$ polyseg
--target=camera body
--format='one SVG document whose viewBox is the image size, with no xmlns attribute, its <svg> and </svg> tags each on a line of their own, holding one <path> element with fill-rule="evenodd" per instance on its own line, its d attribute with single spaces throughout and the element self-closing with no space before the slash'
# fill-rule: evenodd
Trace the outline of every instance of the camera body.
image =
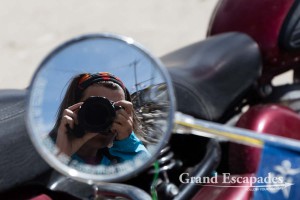
<svg viewBox="0 0 300 200">
<path fill-rule="evenodd" d="M 81 106 L 78 112 L 78 125 L 75 125 L 73 132 L 72 130 L 74 136 L 78 137 L 82 137 L 85 133 L 87 131 L 89 132 L 93 132 L 103 134 L 109 134 L 111 126 L 116 116 L 116 111 L 122 108 L 121 106 L 115 106 L 113 102 L 104 97 L 94 96 L 92 96 L 87 99 L 84 102 Z"/>
</svg>

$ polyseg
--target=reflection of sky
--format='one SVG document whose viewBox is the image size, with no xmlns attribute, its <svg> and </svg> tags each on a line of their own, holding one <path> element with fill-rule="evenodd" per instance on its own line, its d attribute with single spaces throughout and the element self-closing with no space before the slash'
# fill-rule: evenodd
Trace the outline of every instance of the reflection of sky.
<svg viewBox="0 0 300 200">
<path fill-rule="evenodd" d="M 38 75 L 43 77 L 46 81 L 44 102 L 42 103 L 43 117 L 44 124 L 52 128 L 53 126 L 59 106 L 64 96 L 65 91 L 71 78 L 76 74 L 88 72 L 90 73 L 107 71 L 119 77 L 131 93 L 149 86 L 164 82 L 160 71 L 143 52 L 135 48 L 130 47 L 126 44 L 117 40 L 111 39 L 102 39 L 96 38 L 82 41 L 76 44 L 73 44 L 62 50 L 44 64 L 43 68 Z"/>
</svg>

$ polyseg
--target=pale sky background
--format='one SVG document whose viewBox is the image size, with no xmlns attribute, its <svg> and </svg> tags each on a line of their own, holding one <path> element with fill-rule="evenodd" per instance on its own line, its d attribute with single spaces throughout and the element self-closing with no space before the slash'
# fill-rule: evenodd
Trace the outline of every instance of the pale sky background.
<svg viewBox="0 0 300 200">
<path fill-rule="evenodd" d="M 29 0 L 25 1 L 7 0 L 1 0 L 0 13 L 0 22 L 1 26 L 0 37 L 0 89 L 11 88 L 24 88 L 28 86 L 33 75 L 38 66 L 47 54 L 60 44 L 69 39 L 83 34 L 92 33 L 110 32 L 128 36 L 140 43 L 144 46 L 156 56 L 161 56 L 176 49 L 198 41 L 205 37 L 210 16 L 218 0 L 153 0 L 149 1 L 133 0 L 93 0 L 85 1 L 77 0 L 49 1 Z"/>
<path fill-rule="evenodd" d="M 154 60 L 144 54 L 140 49 L 133 47 L 122 41 L 113 39 L 104 38 L 99 35 L 98 37 L 94 36 L 92 38 L 78 41 L 75 43 L 68 43 L 68 45 L 52 54 L 48 60 L 43 64 L 43 68 L 39 71 L 38 76 L 45 84 L 42 101 L 41 104 L 43 116 L 42 117 L 44 122 L 47 126 L 52 128 L 57 115 L 58 108 L 64 97 L 67 88 L 73 76 L 83 73 L 95 73 L 100 71 L 109 72 L 120 78 L 131 94 L 139 90 L 166 82 L 160 70 L 156 65 Z M 36 83 L 33 87 L 35 91 L 39 91 L 42 84 Z M 133 65 L 133 61 L 137 61 L 135 68 Z"/>
</svg>

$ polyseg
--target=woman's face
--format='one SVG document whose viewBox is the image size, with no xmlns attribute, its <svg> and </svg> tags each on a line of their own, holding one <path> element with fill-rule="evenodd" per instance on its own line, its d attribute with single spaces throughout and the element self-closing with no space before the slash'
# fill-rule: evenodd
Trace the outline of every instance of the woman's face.
<svg viewBox="0 0 300 200">
<path fill-rule="evenodd" d="M 88 98 L 92 96 L 98 96 L 105 97 L 110 100 L 116 102 L 121 100 L 125 100 L 125 95 L 122 89 L 118 86 L 119 89 L 115 90 L 108 88 L 100 85 L 94 84 L 90 86 L 84 91 L 84 94 L 81 100 L 84 101 Z"/>
<path fill-rule="evenodd" d="M 122 89 L 118 86 L 119 89 L 115 90 L 99 85 L 95 84 L 93 84 L 86 89 L 82 98 L 81 101 L 85 101 L 87 99 L 92 96 L 96 96 L 105 97 L 109 100 L 116 102 L 121 100 L 125 100 L 125 95 Z M 107 146 L 111 143 L 114 138 L 114 135 L 112 134 L 105 135 L 101 134 L 96 134 L 98 135 L 94 137 L 87 142 L 86 145 L 93 148 L 103 148 Z"/>
</svg>

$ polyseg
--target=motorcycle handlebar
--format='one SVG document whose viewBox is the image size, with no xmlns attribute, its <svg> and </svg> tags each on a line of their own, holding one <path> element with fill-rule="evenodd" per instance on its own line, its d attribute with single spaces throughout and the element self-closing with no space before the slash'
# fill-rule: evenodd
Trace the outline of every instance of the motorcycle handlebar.
<svg viewBox="0 0 300 200">
<path fill-rule="evenodd" d="M 217 168 L 221 159 L 221 151 L 219 143 L 215 140 L 211 139 L 207 145 L 207 150 L 204 159 L 197 165 L 194 168 L 190 175 L 194 177 L 200 177 L 211 176 L 213 171 Z M 201 185 L 194 183 L 190 183 L 186 184 L 181 184 L 178 195 L 174 197 L 174 200 L 179 200 L 192 199 L 193 196 L 198 192 L 201 187 Z"/>
</svg>

